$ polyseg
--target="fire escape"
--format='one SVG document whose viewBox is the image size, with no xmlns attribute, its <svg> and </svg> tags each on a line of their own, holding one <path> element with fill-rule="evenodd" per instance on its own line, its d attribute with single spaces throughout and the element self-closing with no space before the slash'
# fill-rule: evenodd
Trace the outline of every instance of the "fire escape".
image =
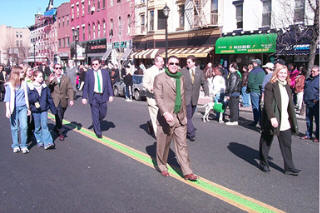
<svg viewBox="0 0 320 213">
<path fill-rule="evenodd" d="M 202 28 L 210 26 L 214 26 L 218 24 L 218 13 L 208 12 L 205 11 L 205 7 L 207 6 L 209 0 L 186 0 L 185 7 L 185 12 L 186 18 L 189 24 L 193 29 L 196 28 Z"/>
</svg>

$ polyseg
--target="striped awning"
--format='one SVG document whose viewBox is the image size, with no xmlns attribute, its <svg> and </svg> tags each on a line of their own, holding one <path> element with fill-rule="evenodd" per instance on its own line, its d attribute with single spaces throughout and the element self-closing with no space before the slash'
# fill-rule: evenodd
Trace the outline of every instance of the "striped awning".
<svg viewBox="0 0 320 213">
<path fill-rule="evenodd" d="M 165 50 L 161 49 L 147 49 L 145 50 L 137 51 L 132 53 L 131 56 L 131 58 L 140 59 L 154 59 L 157 54 L 159 54 Z"/>
<path fill-rule="evenodd" d="M 197 48 L 184 48 L 168 49 L 168 57 L 173 56 L 173 55 L 178 57 L 179 58 L 185 58 L 189 56 L 189 55 L 193 55 L 198 58 L 205 57 L 209 54 L 209 52 L 213 50 L 213 47 L 201 47 Z M 165 57 L 165 52 L 160 55 L 163 57 Z"/>
</svg>

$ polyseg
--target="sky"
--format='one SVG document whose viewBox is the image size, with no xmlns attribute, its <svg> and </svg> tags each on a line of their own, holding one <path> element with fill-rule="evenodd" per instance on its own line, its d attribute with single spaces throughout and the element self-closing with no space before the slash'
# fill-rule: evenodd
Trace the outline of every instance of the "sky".
<svg viewBox="0 0 320 213">
<path fill-rule="evenodd" d="M 43 14 L 44 13 L 47 6 L 48 6 L 49 0 L 0 0 L 0 25 L 5 25 L 19 28 L 21 27 L 25 27 L 30 26 L 34 24 L 34 14 L 39 13 L 39 12 Z M 70 1 L 68 0 L 54 0 L 53 3 L 54 3 L 54 7 L 58 7 L 62 3 Z"/>
</svg>

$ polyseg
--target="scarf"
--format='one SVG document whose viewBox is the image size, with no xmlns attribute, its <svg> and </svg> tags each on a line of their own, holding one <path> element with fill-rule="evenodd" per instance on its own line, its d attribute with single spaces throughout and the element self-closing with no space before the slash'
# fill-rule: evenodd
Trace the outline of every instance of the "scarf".
<svg viewBox="0 0 320 213">
<path fill-rule="evenodd" d="M 167 68 L 165 68 L 165 73 L 170 77 L 176 79 L 176 96 L 174 109 L 174 113 L 179 113 L 181 109 L 182 102 L 181 93 L 181 79 L 180 79 L 182 75 L 181 72 L 171 73 L 169 72 Z"/>
<path fill-rule="evenodd" d="M 38 92 L 39 96 L 41 96 L 42 86 L 42 84 L 40 84 L 37 82 L 33 82 L 33 85 Z"/>
<path fill-rule="evenodd" d="M 285 80 L 286 81 L 282 81 L 278 79 L 277 78 L 278 83 L 284 86 L 288 85 L 287 84 L 287 81 Z"/>
</svg>

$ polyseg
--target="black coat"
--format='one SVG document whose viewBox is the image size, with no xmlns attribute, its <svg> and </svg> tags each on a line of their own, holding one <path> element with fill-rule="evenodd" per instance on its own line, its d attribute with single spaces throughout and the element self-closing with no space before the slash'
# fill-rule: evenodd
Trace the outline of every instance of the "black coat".
<svg viewBox="0 0 320 213">
<path fill-rule="evenodd" d="M 240 96 L 241 86 L 241 79 L 238 73 L 236 72 L 230 72 L 227 78 L 226 88 L 226 92 L 227 96 Z"/>
<path fill-rule="evenodd" d="M 268 82 L 265 87 L 264 94 L 264 106 L 262 110 L 261 121 L 261 130 L 267 134 L 272 135 L 278 135 L 280 131 L 281 115 L 281 99 L 280 90 L 278 82 L 273 83 L 269 82 Z M 289 85 L 287 83 L 286 88 L 289 98 L 289 102 L 287 111 L 288 111 L 291 128 L 292 132 L 296 134 L 298 133 L 298 129 L 296 117 L 294 104 L 293 102 L 291 90 Z M 279 125 L 277 128 L 272 127 L 270 119 L 276 117 L 278 121 Z"/>
</svg>

